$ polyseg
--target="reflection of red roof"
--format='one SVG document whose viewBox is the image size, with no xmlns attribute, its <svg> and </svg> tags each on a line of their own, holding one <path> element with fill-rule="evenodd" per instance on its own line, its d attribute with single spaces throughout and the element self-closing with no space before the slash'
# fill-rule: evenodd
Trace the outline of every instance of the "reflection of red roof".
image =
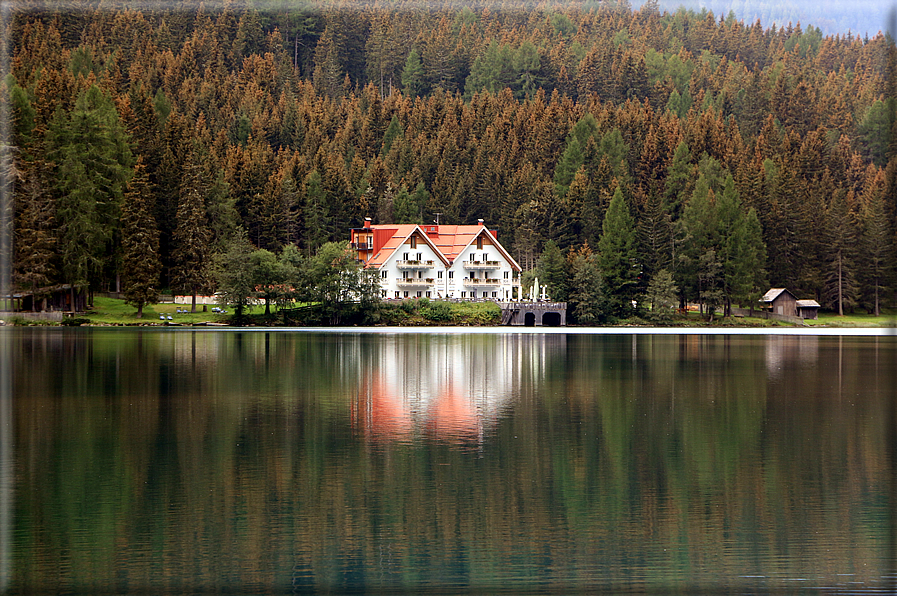
<svg viewBox="0 0 897 596">
<path fill-rule="evenodd" d="M 354 408 L 355 428 L 365 436 L 376 441 L 408 441 L 413 438 L 416 418 L 419 430 L 435 439 L 452 443 L 464 443 L 481 438 L 484 420 L 475 402 L 471 397 L 455 391 L 450 384 L 427 408 L 425 412 L 417 412 L 385 382 L 376 379 L 371 381 L 369 391 L 360 393 Z"/>
<path fill-rule="evenodd" d="M 450 385 L 446 391 L 439 395 L 434 405 L 427 412 L 427 426 L 437 438 L 451 441 L 479 436 L 481 421 L 476 406 L 470 398 L 456 393 Z"/>
<path fill-rule="evenodd" d="M 392 235 L 366 263 L 366 267 L 378 268 L 385 264 L 390 258 L 405 242 L 415 230 L 429 244 L 448 266 L 470 245 L 476 241 L 477 237 L 483 236 L 485 245 L 493 245 L 511 265 L 514 270 L 521 271 L 520 267 L 516 262 L 498 242 L 496 233 L 481 225 L 431 225 L 419 226 L 412 224 L 380 224 L 370 226 L 371 230 Z"/>
<path fill-rule="evenodd" d="M 396 395 L 384 384 L 375 378 L 371 383 L 369 396 L 360 396 L 357 406 L 359 423 L 364 430 L 366 435 L 394 440 L 410 440 L 413 423 L 410 412 L 405 406 L 401 397 Z"/>
</svg>

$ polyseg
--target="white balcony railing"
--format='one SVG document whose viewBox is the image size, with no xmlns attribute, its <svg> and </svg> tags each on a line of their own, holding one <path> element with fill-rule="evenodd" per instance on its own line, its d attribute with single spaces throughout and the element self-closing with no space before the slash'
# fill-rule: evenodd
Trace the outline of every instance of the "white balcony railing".
<svg viewBox="0 0 897 596">
<path fill-rule="evenodd" d="M 426 269 L 431 268 L 435 265 L 433 260 L 399 260 L 395 262 L 398 269 Z"/>
<path fill-rule="evenodd" d="M 463 261 L 465 269 L 472 270 L 491 270 L 498 269 L 502 266 L 500 261 Z"/>
<path fill-rule="evenodd" d="M 494 287 L 499 286 L 502 281 L 498 279 L 470 278 L 463 278 L 463 285 L 466 287 L 477 287 L 481 286 Z"/>
<path fill-rule="evenodd" d="M 426 278 L 422 279 L 416 278 L 401 278 L 396 281 L 398 287 L 427 287 L 433 284 L 434 280 L 431 278 Z"/>
</svg>

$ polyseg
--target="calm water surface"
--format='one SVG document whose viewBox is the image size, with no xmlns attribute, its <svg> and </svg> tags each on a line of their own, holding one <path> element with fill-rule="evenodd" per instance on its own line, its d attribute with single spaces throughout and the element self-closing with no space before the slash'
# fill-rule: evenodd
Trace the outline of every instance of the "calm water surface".
<svg viewBox="0 0 897 596">
<path fill-rule="evenodd" d="M 14 436 L 3 451 L 3 480 L 13 489 L 1 522 L 9 593 L 380 592 L 727 593 L 895 593 L 895 404 L 897 338 L 889 336 L 472 333 L 396 333 L 14 328 L 0 330 L 4 350 L 11 354 L 11 395 L 3 413 Z"/>
</svg>

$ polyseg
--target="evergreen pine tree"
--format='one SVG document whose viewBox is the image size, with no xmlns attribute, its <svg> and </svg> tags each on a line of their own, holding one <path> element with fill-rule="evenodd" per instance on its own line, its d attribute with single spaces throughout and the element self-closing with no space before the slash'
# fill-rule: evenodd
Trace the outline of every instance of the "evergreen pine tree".
<svg viewBox="0 0 897 596">
<path fill-rule="evenodd" d="M 664 196 L 665 208 L 670 215 L 673 221 L 677 221 L 680 215 L 684 204 L 694 187 L 694 176 L 691 152 L 685 142 L 681 141 L 676 148 L 667 173 Z"/>
<path fill-rule="evenodd" d="M 551 299 L 557 301 L 566 301 L 568 296 L 568 276 L 566 260 L 558 245 L 552 240 L 547 240 L 539 258 L 536 273 L 540 286 L 544 284 L 547 288 L 547 292 Z M 540 289 L 536 287 L 535 294 L 539 295 Z"/>
<path fill-rule="evenodd" d="M 422 96 L 426 88 L 426 80 L 420 55 L 415 48 L 412 48 L 407 57 L 401 76 L 401 80 L 405 95 L 412 98 Z"/>
<path fill-rule="evenodd" d="M 75 286 L 99 281 L 104 264 L 110 262 L 113 255 L 113 242 L 120 215 L 120 204 L 126 182 L 130 176 L 132 156 L 128 142 L 128 137 L 112 103 L 97 86 L 92 86 L 79 95 L 72 113 L 68 116 L 58 110 L 49 132 L 50 157 L 57 164 L 56 181 L 58 196 L 55 214 L 60 227 L 59 247 L 62 258 L 62 271 L 66 281 L 72 285 L 73 297 Z"/>
<path fill-rule="evenodd" d="M 862 272 L 864 302 L 868 310 L 876 316 L 880 315 L 881 300 L 886 289 L 890 287 L 894 270 L 894 235 L 889 225 L 883 196 L 876 192 L 863 207 L 860 215 L 862 236 L 861 249 L 865 255 L 865 266 Z"/>
<path fill-rule="evenodd" d="M 324 195 L 320 173 L 314 169 L 309 175 L 306 181 L 306 187 L 304 213 L 305 219 L 305 247 L 312 253 L 325 243 L 329 237 L 328 230 L 330 224 L 327 208 L 324 202 Z"/>
<path fill-rule="evenodd" d="M 54 207 L 50 194 L 49 167 L 40 160 L 22 164 L 21 171 L 22 180 L 15 190 L 16 215 L 14 223 L 14 284 L 17 289 L 35 292 L 55 281 L 57 274 L 57 236 Z M 37 293 L 32 307 L 37 308 Z"/>
<path fill-rule="evenodd" d="M 209 287 L 210 244 L 211 236 L 208 228 L 207 217 L 204 202 L 205 189 L 201 177 L 201 166 L 196 160 L 194 151 L 190 155 L 184 169 L 184 178 L 181 183 L 174 236 L 173 271 L 172 285 L 176 290 L 185 292 L 191 296 L 191 312 L 195 312 L 197 294 Z"/>
<path fill-rule="evenodd" d="M 675 284 L 672 274 L 667 269 L 660 269 L 653 276 L 647 287 L 644 298 L 649 308 L 648 319 L 657 322 L 669 322 L 675 314 L 675 308 L 678 301 L 679 291 Z"/>
<path fill-rule="evenodd" d="M 856 302 L 858 290 L 853 255 L 856 244 L 856 224 L 855 219 L 849 208 L 843 192 L 839 192 L 833 197 L 827 213 L 828 230 L 827 247 L 829 262 L 823 299 L 825 304 L 837 310 L 839 317 L 844 315 L 845 307 L 850 309 Z"/>
<path fill-rule="evenodd" d="M 159 232 L 152 214 L 153 201 L 149 180 L 142 159 L 138 159 L 133 176 L 126 191 L 122 207 L 122 266 L 123 292 L 126 302 L 137 308 L 137 317 L 142 318 L 144 305 L 155 302 L 158 298 L 161 263 L 159 256 Z"/>
<path fill-rule="evenodd" d="M 635 225 L 621 189 L 618 187 L 614 193 L 604 220 L 601 237 L 598 244 L 598 263 L 605 281 L 614 316 L 624 316 L 631 311 L 631 302 L 635 295 L 638 278 L 640 271 L 637 259 L 635 239 Z"/>
<path fill-rule="evenodd" d="M 609 306 L 605 291 L 604 283 L 597 257 L 586 244 L 576 251 L 571 253 L 568 259 L 568 263 L 570 271 L 570 287 L 567 299 L 571 319 L 579 324 L 588 325 L 593 325 L 603 322 L 607 318 Z"/>
</svg>

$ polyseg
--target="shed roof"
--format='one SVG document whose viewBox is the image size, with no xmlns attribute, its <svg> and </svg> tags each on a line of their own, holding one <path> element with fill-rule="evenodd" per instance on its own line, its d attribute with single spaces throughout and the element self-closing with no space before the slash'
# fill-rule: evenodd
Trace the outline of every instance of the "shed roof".
<svg viewBox="0 0 897 596">
<path fill-rule="evenodd" d="M 796 297 L 789 291 L 785 288 L 771 288 L 761 297 L 760 301 L 765 303 L 772 302 L 777 298 L 783 293 L 786 292 L 796 299 Z"/>
<path fill-rule="evenodd" d="M 820 304 L 816 301 L 811 299 L 805 299 L 803 300 L 797 300 L 796 303 L 797 307 L 802 308 L 820 308 Z"/>
</svg>

